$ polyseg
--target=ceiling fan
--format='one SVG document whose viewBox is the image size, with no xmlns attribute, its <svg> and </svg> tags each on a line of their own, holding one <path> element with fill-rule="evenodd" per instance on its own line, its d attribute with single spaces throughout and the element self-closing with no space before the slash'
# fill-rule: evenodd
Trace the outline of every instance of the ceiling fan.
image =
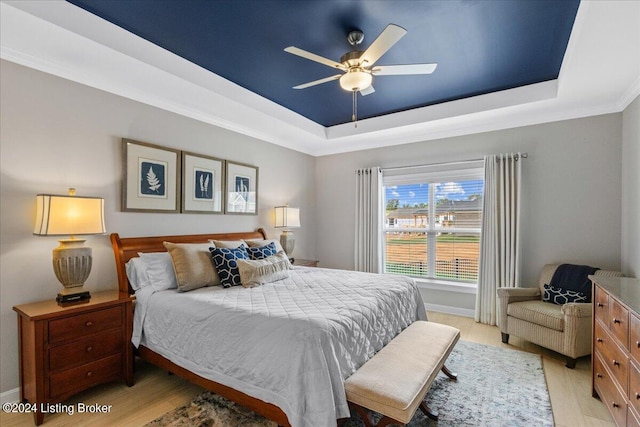
<svg viewBox="0 0 640 427">
<path fill-rule="evenodd" d="M 335 80 L 339 80 L 340 85 L 344 90 L 353 92 L 355 101 L 355 93 L 359 92 L 363 96 L 370 94 L 375 91 L 372 85 L 373 76 L 424 74 L 431 74 L 437 67 L 436 63 L 426 64 L 388 65 L 376 66 L 375 63 L 406 34 L 407 30 L 395 24 L 389 24 L 365 51 L 355 50 L 346 53 L 341 57 L 340 63 L 293 46 L 285 48 L 286 52 L 314 61 L 342 71 L 342 73 L 325 78 L 294 86 L 293 89 L 303 89 Z M 349 33 L 347 39 L 352 46 L 356 46 L 363 42 L 364 36 L 363 31 L 355 30 Z"/>
</svg>

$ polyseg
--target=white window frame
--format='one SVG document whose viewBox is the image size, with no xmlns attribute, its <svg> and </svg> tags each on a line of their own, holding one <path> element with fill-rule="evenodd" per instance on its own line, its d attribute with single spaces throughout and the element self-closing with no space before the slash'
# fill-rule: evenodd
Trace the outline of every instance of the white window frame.
<svg viewBox="0 0 640 427">
<path fill-rule="evenodd" d="M 429 184 L 428 223 L 426 227 L 420 227 L 402 228 L 401 231 L 426 233 L 427 238 L 427 270 L 435 275 L 436 269 L 436 242 L 437 234 L 442 230 L 436 229 L 436 214 L 435 185 L 441 182 L 475 180 L 484 180 L 484 160 L 454 163 L 418 166 L 383 170 L 383 189 L 395 185 L 420 184 Z M 413 276 L 419 284 L 423 284 L 432 289 L 449 290 L 453 287 L 459 292 L 474 293 L 478 282 L 452 280 L 434 277 Z M 398 228 L 387 226 L 384 216 L 382 222 L 382 229 L 383 233 L 382 246 L 383 267 L 386 273 L 386 232 L 398 232 Z M 481 237 L 481 228 L 466 228 L 462 229 L 448 228 L 446 232 L 476 234 Z M 381 201 L 384 211 L 386 200 L 386 195 Z"/>
</svg>

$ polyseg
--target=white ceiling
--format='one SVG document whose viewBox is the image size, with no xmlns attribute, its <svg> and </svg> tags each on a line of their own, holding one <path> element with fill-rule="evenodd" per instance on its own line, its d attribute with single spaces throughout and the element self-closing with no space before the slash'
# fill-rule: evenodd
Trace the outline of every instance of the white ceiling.
<svg viewBox="0 0 640 427">
<path fill-rule="evenodd" d="M 260 139 L 316 156 L 488 131 L 621 111 L 640 94 L 640 1 L 583 1 L 580 6 L 558 80 L 359 121 L 357 126 L 346 124 L 326 128 L 234 84 L 87 12 L 61 0 L 27 1 L 0 1 L 0 54 L 1 58 Z"/>
</svg>

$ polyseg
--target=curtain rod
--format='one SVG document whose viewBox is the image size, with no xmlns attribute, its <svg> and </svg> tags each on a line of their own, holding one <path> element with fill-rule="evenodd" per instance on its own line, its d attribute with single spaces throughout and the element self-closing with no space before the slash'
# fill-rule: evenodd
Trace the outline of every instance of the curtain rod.
<svg viewBox="0 0 640 427">
<path fill-rule="evenodd" d="M 463 164 L 481 161 L 485 158 L 479 158 L 477 159 L 472 159 L 459 161 L 434 163 L 419 165 L 404 166 L 398 167 L 385 168 L 381 169 L 383 172 L 388 171 L 409 169 L 416 168 L 421 168 L 430 166 L 451 165 Z M 516 154 L 515 156 L 516 162 L 519 157 L 524 158 L 528 158 L 528 153 L 524 153 Z M 497 161 L 500 159 L 496 159 Z"/>
</svg>

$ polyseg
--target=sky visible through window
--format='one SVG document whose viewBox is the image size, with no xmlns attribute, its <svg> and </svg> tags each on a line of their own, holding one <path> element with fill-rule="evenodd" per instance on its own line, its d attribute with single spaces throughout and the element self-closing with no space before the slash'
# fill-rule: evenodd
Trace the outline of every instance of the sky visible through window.
<svg viewBox="0 0 640 427">
<path fill-rule="evenodd" d="M 386 201 L 394 199 L 399 200 L 398 207 L 410 207 L 427 205 L 429 200 L 429 183 L 422 184 L 406 184 L 402 185 L 385 187 L 385 197 Z M 461 181 L 441 183 L 436 184 L 436 200 L 445 199 L 457 201 L 460 200 L 468 200 L 471 195 L 482 195 L 483 180 L 469 180 L 467 181 Z"/>
</svg>

